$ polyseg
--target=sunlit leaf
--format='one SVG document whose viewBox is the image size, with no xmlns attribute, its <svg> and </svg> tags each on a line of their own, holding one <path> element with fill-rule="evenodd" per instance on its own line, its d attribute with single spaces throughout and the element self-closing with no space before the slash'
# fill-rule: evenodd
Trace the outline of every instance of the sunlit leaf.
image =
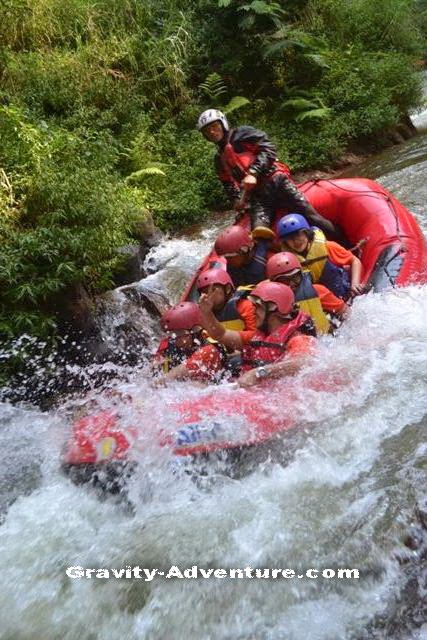
<svg viewBox="0 0 427 640">
<path fill-rule="evenodd" d="M 294 109 L 299 110 L 315 108 L 319 106 L 316 102 L 311 101 L 301 97 L 297 97 L 295 98 L 291 98 L 283 102 L 282 105 L 284 107 L 291 107 Z"/>
<path fill-rule="evenodd" d="M 312 110 L 303 112 L 297 115 L 295 119 L 298 123 L 306 119 L 321 119 L 330 116 L 331 112 L 331 108 L 319 108 Z"/>
<path fill-rule="evenodd" d="M 135 184 L 143 182 L 148 176 L 163 176 L 161 177 L 167 176 L 165 172 L 159 168 L 154 166 L 150 166 L 139 170 L 131 174 L 126 178 L 125 182 L 128 184 Z"/>
<path fill-rule="evenodd" d="M 234 96 L 229 102 L 226 106 L 224 106 L 222 110 L 227 114 L 228 114 L 241 108 L 246 105 L 250 104 L 250 101 L 246 98 L 242 96 Z"/>
</svg>

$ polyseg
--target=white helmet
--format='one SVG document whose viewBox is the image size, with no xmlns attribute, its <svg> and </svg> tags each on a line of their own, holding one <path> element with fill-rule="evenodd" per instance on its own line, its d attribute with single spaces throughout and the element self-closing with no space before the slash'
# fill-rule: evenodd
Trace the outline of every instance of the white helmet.
<svg viewBox="0 0 427 640">
<path fill-rule="evenodd" d="M 229 125 L 226 116 L 220 111 L 216 109 L 208 109 L 201 113 L 198 119 L 197 125 L 197 129 L 200 131 L 206 126 L 216 121 L 220 121 L 222 125 L 225 132 L 229 132 Z"/>
</svg>

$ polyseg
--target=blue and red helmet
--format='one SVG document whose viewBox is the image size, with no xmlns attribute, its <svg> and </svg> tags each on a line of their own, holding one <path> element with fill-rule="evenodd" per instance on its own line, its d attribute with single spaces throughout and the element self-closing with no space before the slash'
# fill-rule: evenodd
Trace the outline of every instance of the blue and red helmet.
<svg viewBox="0 0 427 640">
<path fill-rule="evenodd" d="M 305 217 L 299 214 L 291 213 L 281 218 L 277 226 L 277 234 L 279 238 L 283 238 L 293 233 L 297 232 L 301 230 L 310 230 L 311 228 Z"/>
</svg>

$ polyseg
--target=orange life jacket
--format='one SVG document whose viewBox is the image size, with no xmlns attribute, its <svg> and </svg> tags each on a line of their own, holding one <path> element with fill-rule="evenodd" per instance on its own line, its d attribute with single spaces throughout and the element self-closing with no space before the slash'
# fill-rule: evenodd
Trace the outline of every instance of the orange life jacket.
<svg viewBox="0 0 427 640">
<path fill-rule="evenodd" d="M 254 335 L 251 341 L 243 347 L 242 356 L 242 371 L 247 371 L 253 368 L 273 363 L 280 359 L 286 350 L 287 344 L 291 338 L 297 333 L 303 324 L 310 320 L 309 315 L 300 311 L 295 318 L 280 327 L 272 333 L 268 335 L 258 330 Z"/>
</svg>

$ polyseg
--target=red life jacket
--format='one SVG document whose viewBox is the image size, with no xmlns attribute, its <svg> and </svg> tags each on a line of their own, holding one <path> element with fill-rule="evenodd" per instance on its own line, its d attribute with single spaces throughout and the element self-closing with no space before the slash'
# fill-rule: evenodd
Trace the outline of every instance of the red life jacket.
<svg viewBox="0 0 427 640">
<path fill-rule="evenodd" d="M 154 362 L 161 364 L 164 373 L 166 373 L 176 366 L 182 363 L 189 357 L 196 352 L 199 347 L 209 343 L 204 337 L 201 341 L 199 345 L 193 345 L 193 347 L 187 351 L 181 348 L 178 348 L 168 337 L 164 337 L 161 341 L 154 357 Z"/>
<path fill-rule="evenodd" d="M 170 338 L 163 338 L 160 343 L 157 351 L 154 357 L 154 362 L 161 365 L 161 368 L 165 374 L 167 373 L 173 368 L 183 363 L 194 354 L 202 347 L 213 344 L 217 348 L 224 363 L 226 362 L 227 352 L 226 348 L 220 343 L 210 340 L 205 332 L 204 332 L 198 344 L 193 344 L 193 347 L 187 351 L 176 346 Z"/>
<path fill-rule="evenodd" d="M 256 159 L 258 149 L 256 144 L 245 144 L 246 150 L 242 152 L 236 152 L 232 144 L 228 142 L 223 149 L 221 156 L 221 163 L 226 177 L 239 185 L 244 176 L 247 175 L 249 169 Z M 261 179 L 268 180 L 278 173 L 284 173 L 288 178 L 292 177 L 289 167 L 280 161 L 276 160 L 273 164 L 271 173 L 266 176 L 261 176 Z"/>
<path fill-rule="evenodd" d="M 299 329 L 310 317 L 305 313 L 300 311 L 296 317 L 292 320 L 283 325 L 269 335 L 267 335 L 258 330 L 254 335 L 251 341 L 243 347 L 242 354 L 242 371 L 244 372 L 253 368 L 273 363 L 280 359 L 286 350 L 287 344 L 292 337 L 297 333 Z"/>
</svg>

